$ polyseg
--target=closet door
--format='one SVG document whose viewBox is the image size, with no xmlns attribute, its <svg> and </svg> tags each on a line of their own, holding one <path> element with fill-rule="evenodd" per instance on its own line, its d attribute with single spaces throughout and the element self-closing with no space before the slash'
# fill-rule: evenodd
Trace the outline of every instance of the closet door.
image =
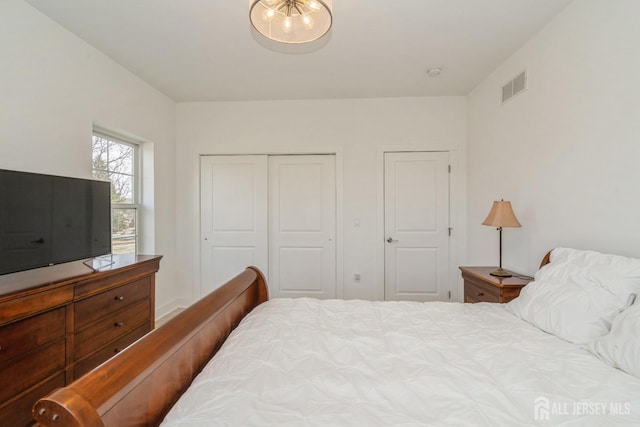
<svg viewBox="0 0 640 427">
<path fill-rule="evenodd" d="M 251 265 L 257 266 L 266 274 L 268 273 L 267 218 L 267 155 L 253 156 L 201 156 L 201 240 L 201 296 L 204 296 Z"/>
<path fill-rule="evenodd" d="M 335 238 L 336 220 L 335 155 L 294 155 L 290 156 L 269 156 L 269 278 L 270 296 L 275 297 L 299 297 L 336 298 L 336 245 Z"/>
</svg>

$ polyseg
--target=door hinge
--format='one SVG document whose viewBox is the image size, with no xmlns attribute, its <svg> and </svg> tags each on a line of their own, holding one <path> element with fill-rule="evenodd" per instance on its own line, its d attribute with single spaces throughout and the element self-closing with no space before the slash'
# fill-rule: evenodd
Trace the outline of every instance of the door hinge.
<svg viewBox="0 0 640 427">
<path fill-rule="evenodd" d="M 448 165 L 448 173 L 452 173 L 451 172 L 452 168 L 451 170 L 451 165 Z"/>
<path fill-rule="evenodd" d="M 448 235 L 451 236 L 452 234 L 452 229 L 454 228 L 450 227 L 448 229 Z"/>
<path fill-rule="evenodd" d="M 451 300 L 452 295 L 450 290 L 448 293 L 449 300 Z"/>
</svg>

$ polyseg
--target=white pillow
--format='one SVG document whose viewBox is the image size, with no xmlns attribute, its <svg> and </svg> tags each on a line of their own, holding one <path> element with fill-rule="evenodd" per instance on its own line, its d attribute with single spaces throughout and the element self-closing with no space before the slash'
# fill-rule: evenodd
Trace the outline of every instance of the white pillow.
<svg viewBox="0 0 640 427">
<path fill-rule="evenodd" d="M 506 305 L 507 309 L 517 316 L 543 330 L 568 341 L 578 344 L 587 344 L 608 333 L 614 318 L 624 308 L 630 293 L 640 293 L 640 260 L 614 255 L 564 248 L 557 248 L 552 251 L 550 263 L 538 270 L 533 281 L 522 289 L 520 296 Z"/>
<path fill-rule="evenodd" d="M 640 332 L 640 304 L 635 304 L 616 317 L 609 334 L 597 340 L 590 346 L 590 350 L 608 364 L 614 367 L 624 371 L 636 377 L 640 378 Z"/>
</svg>

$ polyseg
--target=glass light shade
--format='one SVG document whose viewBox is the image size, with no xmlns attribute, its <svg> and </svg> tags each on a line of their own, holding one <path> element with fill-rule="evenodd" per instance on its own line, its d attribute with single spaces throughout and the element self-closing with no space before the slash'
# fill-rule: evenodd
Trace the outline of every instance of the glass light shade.
<svg viewBox="0 0 640 427">
<path fill-rule="evenodd" d="M 332 0 L 250 0 L 250 20 L 253 27 L 261 34 L 269 39 L 279 42 L 297 44 L 310 42 L 318 39 L 325 35 L 330 29 L 332 24 Z M 268 9 L 274 12 L 267 13 Z"/>
</svg>

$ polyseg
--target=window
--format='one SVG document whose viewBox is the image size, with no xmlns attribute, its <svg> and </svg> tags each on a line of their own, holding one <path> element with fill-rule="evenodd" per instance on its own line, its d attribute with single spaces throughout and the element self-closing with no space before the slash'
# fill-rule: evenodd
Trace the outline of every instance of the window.
<svg viewBox="0 0 640 427">
<path fill-rule="evenodd" d="M 94 132 L 93 139 L 92 169 L 94 179 L 111 181 L 112 231 L 112 254 L 132 254 L 137 253 L 139 200 L 138 145 L 132 142 Z"/>
</svg>

